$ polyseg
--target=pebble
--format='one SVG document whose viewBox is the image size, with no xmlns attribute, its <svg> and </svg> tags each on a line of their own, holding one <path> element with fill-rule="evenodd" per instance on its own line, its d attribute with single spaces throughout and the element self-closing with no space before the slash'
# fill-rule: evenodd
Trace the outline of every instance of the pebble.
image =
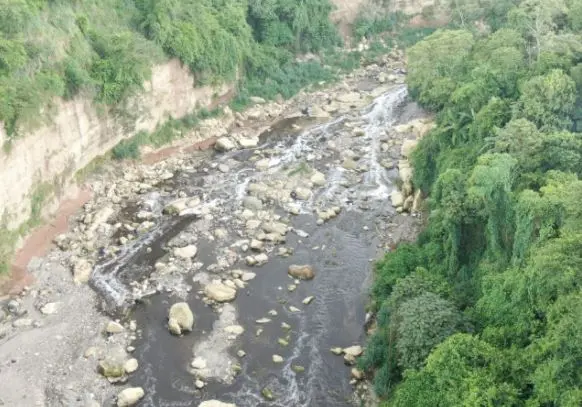
<svg viewBox="0 0 582 407">
<path fill-rule="evenodd" d="M 240 358 L 242 358 L 246 356 L 246 352 L 244 350 L 240 350 L 237 352 L 237 356 Z"/>
<path fill-rule="evenodd" d="M 276 363 L 283 363 L 284 361 L 283 357 L 282 357 L 279 355 L 273 355 L 272 358 L 273 362 Z"/>
<path fill-rule="evenodd" d="M 271 310 L 267 313 L 271 316 L 277 316 L 278 314 L 279 313 L 275 310 Z"/>
<path fill-rule="evenodd" d="M 195 385 L 197 389 L 202 389 L 205 385 L 205 384 L 202 380 L 198 379 L 195 381 Z"/>
<path fill-rule="evenodd" d="M 282 321 L 281 326 L 282 328 L 286 330 L 290 330 L 291 329 L 291 325 L 287 324 L 289 323 L 283 322 Z"/>
<path fill-rule="evenodd" d="M 262 318 L 255 321 L 258 324 L 266 324 L 271 322 L 271 319 L 269 318 Z"/>
<path fill-rule="evenodd" d="M 302 311 L 298 308 L 293 306 L 290 306 L 289 309 L 290 312 L 300 312 Z"/>
</svg>

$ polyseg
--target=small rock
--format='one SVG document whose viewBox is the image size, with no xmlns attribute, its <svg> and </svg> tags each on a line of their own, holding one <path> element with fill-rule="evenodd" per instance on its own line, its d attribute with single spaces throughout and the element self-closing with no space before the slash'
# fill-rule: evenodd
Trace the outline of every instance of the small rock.
<svg viewBox="0 0 582 407">
<path fill-rule="evenodd" d="M 324 174 L 318 171 L 312 175 L 310 179 L 313 184 L 317 186 L 324 186 L 326 182 L 326 179 Z"/>
<path fill-rule="evenodd" d="M 302 302 L 304 305 L 308 305 L 312 302 L 315 297 L 313 296 L 308 296 L 310 297 L 306 297 Z"/>
<path fill-rule="evenodd" d="M 236 148 L 236 145 L 233 140 L 227 137 L 222 137 L 217 140 L 215 145 L 214 148 L 218 151 L 228 151 L 232 150 Z"/>
<path fill-rule="evenodd" d="M 365 134 L 366 134 L 364 130 L 360 128 L 354 128 L 353 131 L 353 135 L 357 137 L 365 136 Z"/>
<path fill-rule="evenodd" d="M 19 301 L 13 299 L 9 301 L 6 308 L 7 308 L 8 312 L 9 312 L 14 315 L 18 315 L 20 314 L 21 304 Z"/>
<path fill-rule="evenodd" d="M 260 266 L 266 264 L 268 261 L 268 257 L 266 254 L 262 253 L 255 256 L 256 265 Z"/>
<path fill-rule="evenodd" d="M 311 198 L 312 192 L 307 188 L 299 187 L 297 188 L 296 188 L 294 192 L 297 199 L 302 200 L 308 200 Z"/>
<path fill-rule="evenodd" d="M 140 387 L 136 387 L 134 388 L 129 388 L 122 391 L 118 394 L 117 399 L 117 407 L 129 407 L 134 405 L 143 398 L 145 394 L 144 390 Z"/>
<path fill-rule="evenodd" d="M 246 356 L 246 352 L 244 350 L 240 350 L 237 352 L 237 356 L 240 358 L 242 358 Z"/>
<path fill-rule="evenodd" d="M 48 303 L 41 308 L 41 313 L 45 315 L 50 315 L 55 314 L 58 310 L 61 304 L 62 303 L 55 302 L 51 303 Z"/>
<path fill-rule="evenodd" d="M 243 149 L 252 148 L 257 147 L 257 146 L 259 142 L 259 138 L 257 137 L 241 137 L 237 140 Z"/>
<path fill-rule="evenodd" d="M 288 291 L 291 292 L 295 291 L 297 287 L 295 284 L 291 284 L 287 286 Z"/>
<path fill-rule="evenodd" d="M 191 367 L 195 369 L 200 370 L 206 369 L 207 365 L 207 363 L 205 359 L 200 357 L 196 357 L 191 363 Z"/>
<path fill-rule="evenodd" d="M 355 161 L 349 158 L 346 158 L 343 162 L 342 164 L 343 168 L 350 170 L 355 170 L 357 167 L 357 165 Z"/>
<path fill-rule="evenodd" d="M 354 379 L 358 380 L 362 380 L 364 376 L 363 373 L 363 372 L 356 368 L 352 368 L 351 371 L 351 375 Z"/>
<path fill-rule="evenodd" d="M 195 257 L 197 253 L 197 247 L 194 245 L 190 245 L 183 247 L 179 248 L 175 248 L 173 251 L 174 256 L 180 258 L 187 259 Z"/>
<path fill-rule="evenodd" d="M 107 378 L 119 378 L 125 376 L 125 371 L 123 361 L 114 356 L 108 356 L 108 357 L 100 361 L 98 365 L 98 370 L 100 374 Z"/>
<path fill-rule="evenodd" d="M 264 244 L 264 243 L 258 240 L 254 239 L 253 239 L 250 244 L 250 247 L 252 250 L 259 251 L 263 250 Z"/>
<path fill-rule="evenodd" d="M 331 350 L 330 350 L 333 354 L 338 356 L 342 354 L 343 353 L 343 349 L 340 347 L 333 347 L 335 348 L 331 348 Z"/>
<path fill-rule="evenodd" d="M 282 363 L 284 362 L 284 358 L 279 355 L 273 355 L 272 358 L 273 362 L 276 363 Z"/>
<path fill-rule="evenodd" d="M 282 328 L 286 330 L 290 330 L 291 328 L 291 327 L 288 323 L 284 322 L 282 322 L 281 325 Z"/>
<path fill-rule="evenodd" d="M 236 404 L 226 403 L 216 400 L 208 400 L 210 401 L 205 401 L 200 404 L 199 407 L 236 407 Z"/>
<path fill-rule="evenodd" d="M 241 275 L 241 279 L 244 283 L 245 282 L 252 280 L 256 277 L 256 273 L 252 272 L 245 272 Z"/>
<path fill-rule="evenodd" d="M 294 372 L 299 373 L 303 373 L 305 370 L 306 369 L 302 366 L 298 365 L 292 365 L 291 367 Z"/>
<path fill-rule="evenodd" d="M 295 312 L 293 313 L 301 312 L 301 310 L 293 306 L 290 306 L 289 309 L 290 312 Z"/>
<path fill-rule="evenodd" d="M 395 208 L 401 207 L 404 203 L 404 197 L 402 193 L 399 191 L 395 190 L 393 190 L 390 196 L 392 204 Z"/>
<path fill-rule="evenodd" d="M 347 355 L 350 355 L 356 357 L 360 356 L 363 352 L 363 348 L 361 346 L 357 345 L 349 347 L 343 349 L 343 353 Z"/>
<path fill-rule="evenodd" d="M 33 320 L 28 318 L 22 318 L 15 320 L 12 324 L 12 325 L 14 328 L 25 327 L 29 327 L 33 325 Z"/>
<path fill-rule="evenodd" d="M 258 324 L 266 324 L 271 322 L 271 319 L 269 318 L 262 318 L 255 321 Z"/>
<path fill-rule="evenodd" d="M 263 388 L 261 392 L 262 397 L 269 401 L 273 401 L 275 398 L 273 392 L 268 388 Z"/>
<path fill-rule="evenodd" d="M 286 347 L 290 344 L 289 343 L 286 339 L 282 338 L 278 338 L 278 344 L 284 347 Z"/>
<path fill-rule="evenodd" d="M 175 335 L 181 335 L 185 331 L 192 331 L 194 323 L 194 316 L 188 304 L 184 302 L 173 304 L 169 311 L 168 327 L 171 333 Z"/>
<path fill-rule="evenodd" d="M 220 282 L 216 282 L 210 284 L 205 287 L 204 292 L 207 297 L 217 302 L 229 302 L 235 299 L 236 297 L 237 290 L 224 284 Z"/>
<path fill-rule="evenodd" d="M 114 321 L 110 321 L 107 325 L 106 328 L 106 332 L 110 334 L 116 334 L 120 333 L 124 331 L 124 327 L 120 324 L 119 323 Z"/>
<path fill-rule="evenodd" d="M 223 173 L 228 173 L 230 169 L 226 164 L 219 164 L 218 166 L 218 170 Z"/>
<path fill-rule="evenodd" d="M 291 265 L 288 269 L 288 274 L 295 278 L 303 280 L 310 280 L 315 277 L 315 273 L 313 267 L 309 265 Z"/>
<path fill-rule="evenodd" d="M 124 363 L 123 367 L 126 373 L 129 374 L 135 372 L 138 368 L 138 363 L 137 359 L 133 358 L 128 360 Z"/>
<path fill-rule="evenodd" d="M 198 379 L 195 382 L 195 387 L 198 389 L 202 389 L 205 385 L 205 384 L 202 380 Z"/>
<path fill-rule="evenodd" d="M 228 333 L 229 334 L 238 336 L 242 334 L 244 331 L 244 327 L 243 327 L 239 325 L 232 325 L 224 328 L 224 331 Z"/>
<path fill-rule="evenodd" d="M 93 269 L 91 264 L 85 259 L 81 259 L 74 263 L 73 270 L 73 275 L 75 283 L 82 284 L 87 283 L 89 280 Z"/>
<path fill-rule="evenodd" d="M 344 363 L 347 365 L 354 365 L 356 361 L 356 357 L 352 355 L 348 354 L 345 354 L 344 357 Z"/>
<path fill-rule="evenodd" d="M 243 200 L 243 207 L 250 210 L 257 211 L 262 210 L 263 206 L 262 202 L 259 198 L 252 196 L 246 196 Z"/>
</svg>

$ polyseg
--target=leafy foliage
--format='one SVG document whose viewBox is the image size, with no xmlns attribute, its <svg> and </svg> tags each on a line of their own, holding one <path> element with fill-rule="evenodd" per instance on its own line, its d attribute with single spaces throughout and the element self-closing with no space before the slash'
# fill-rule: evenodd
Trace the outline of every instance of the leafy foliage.
<svg viewBox="0 0 582 407">
<path fill-rule="evenodd" d="M 238 102 L 243 103 L 251 95 L 260 95 L 271 98 L 281 95 L 288 98 L 305 85 L 331 78 L 330 70 L 316 63 L 303 64 L 294 63 L 295 52 L 326 50 L 340 43 L 339 35 L 328 17 L 332 8 L 329 0 L 304 0 L 299 2 L 288 0 L 257 1 L 235 0 L 102 0 L 80 0 L 72 2 L 31 0 L 0 0 L 0 118 L 10 138 L 16 137 L 29 127 L 37 124 L 42 118 L 40 114 L 56 95 L 72 98 L 80 92 L 94 96 L 97 102 L 110 106 L 122 105 L 149 78 L 151 67 L 165 57 L 177 57 L 191 69 L 199 84 L 239 80 L 242 96 Z"/>
<path fill-rule="evenodd" d="M 579 132 L 582 102 L 582 51 L 579 1 L 569 0 L 533 0 L 513 1 L 452 0 L 454 29 L 436 32 L 409 49 L 409 85 L 413 96 L 423 105 L 436 111 L 437 127 L 420 142 L 412 157 L 415 186 L 430 194 L 427 228 L 414 244 L 403 245 L 376 264 L 376 278 L 372 291 L 372 303 L 377 311 L 377 326 L 360 366 L 375 371 L 375 389 L 388 406 L 576 406 L 582 403 L 580 360 L 582 282 L 582 212 L 579 203 L 582 198 L 582 138 Z M 483 21 L 491 24 L 483 30 Z"/>
</svg>

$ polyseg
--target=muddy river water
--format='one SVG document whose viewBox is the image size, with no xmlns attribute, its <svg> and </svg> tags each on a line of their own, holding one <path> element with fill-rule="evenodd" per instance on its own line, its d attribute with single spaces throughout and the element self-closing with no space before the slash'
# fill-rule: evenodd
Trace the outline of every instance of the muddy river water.
<svg viewBox="0 0 582 407">
<path fill-rule="evenodd" d="M 129 384 L 145 389 L 144 406 L 198 406 L 202 401 L 214 399 L 242 406 L 305 406 L 340 407 L 354 405 L 354 387 L 343 357 L 332 354 L 330 348 L 365 344 L 366 298 L 372 279 L 373 259 L 379 258 L 387 241 L 396 240 L 394 226 L 395 211 L 388 200 L 398 175 L 393 163 L 399 159 L 399 144 L 390 142 L 390 128 L 421 113 L 409 102 L 405 85 L 396 85 L 361 109 L 354 109 L 352 113 L 315 122 L 302 119 L 286 120 L 262 135 L 257 147 L 219 153 L 202 151 L 191 158 L 201 164 L 184 168 L 172 178 L 133 202 L 127 202 L 123 217 L 146 212 L 156 225 L 129 244 L 117 256 L 101 261 L 92 276 L 91 286 L 101 295 L 108 313 L 128 315 L 141 328 L 133 345 L 140 369 L 129 378 Z M 166 323 L 171 304 L 187 301 L 196 318 L 194 330 L 180 337 L 169 334 Z M 235 301 L 216 304 L 204 296 L 204 287 L 216 279 L 236 289 Z M 286 272 L 291 264 L 311 265 L 317 274 L 311 281 L 294 281 Z M 168 205 L 181 197 L 189 199 L 186 210 L 168 213 Z M 196 256 L 177 256 L 176 248 L 195 244 Z M 263 253 L 269 260 L 254 266 L 252 257 Z"/>
</svg>

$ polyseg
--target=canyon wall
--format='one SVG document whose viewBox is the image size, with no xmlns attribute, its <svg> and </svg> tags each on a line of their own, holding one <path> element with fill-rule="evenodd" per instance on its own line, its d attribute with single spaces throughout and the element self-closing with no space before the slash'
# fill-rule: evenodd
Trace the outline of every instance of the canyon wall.
<svg viewBox="0 0 582 407">
<path fill-rule="evenodd" d="M 151 80 L 144 84 L 144 91 L 129 100 L 126 114 L 121 115 L 97 110 L 91 99 L 79 97 L 69 101 L 58 101 L 50 123 L 18 138 L 12 142 L 9 151 L 0 151 L 0 215 L 9 229 L 15 228 L 30 218 L 32 193 L 40 184 L 49 184 L 63 194 L 76 171 L 85 167 L 97 157 L 106 153 L 124 138 L 130 137 L 142 130 L 150 132 L 170 117 L 181 117 L 200 107 L 210 107 L 213 101 L 232 91 L 232 86 L 226 85 L 216 88 L 207 86 L 195 88 L 195 81 L 187 68 L 182 66 L 178 60 L 172 60 L 164 64 L 153 68 Z M 6 139 L 3 126 L 0 126 L 0 146 Z"/>
</svg>

